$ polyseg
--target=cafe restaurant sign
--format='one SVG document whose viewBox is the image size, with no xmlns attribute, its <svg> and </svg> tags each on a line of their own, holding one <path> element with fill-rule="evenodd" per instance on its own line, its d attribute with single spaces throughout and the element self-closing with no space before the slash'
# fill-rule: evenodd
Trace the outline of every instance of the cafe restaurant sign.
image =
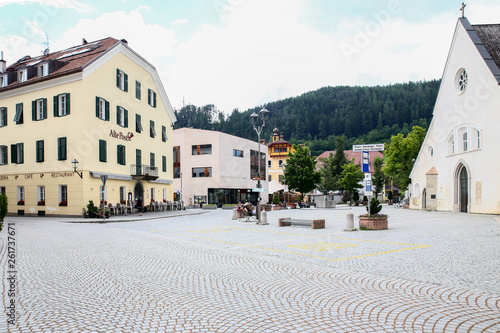
<svg viewBox="0 0 500 333">
<path fill-rule="evenodd" d="M 121 132 L 117 132 L 114 130 L 110 130 L 110 132 L 109 136 L 110 136 L 117 139 L 125 141 L 131 141 L 131 140 L 134 135 L 132 132 L 128 132 L 126 135 Z"/>
</svg>

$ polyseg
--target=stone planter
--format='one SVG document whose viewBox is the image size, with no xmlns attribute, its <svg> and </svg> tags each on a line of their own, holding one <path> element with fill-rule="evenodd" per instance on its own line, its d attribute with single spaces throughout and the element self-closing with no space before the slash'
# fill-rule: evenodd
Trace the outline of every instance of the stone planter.
<svg viewBox="0 0 500 333">
<path fill-rule="evenodd" d="M 237 211 L 237 218 L 239 219 L 240 218 L 244 218 L 243 212 L 241 211 Z"/>
<path fill-rule="evenodd" d="M 394 202 L 390 201 L 389 200 L 388 205 L 393 205 L 393 203 Z"/>
<path fill-rule="evenodd" d="M 388 218 L 387 216 L 383 217 L 374 217 L 360 216 L 359 219 L 359 225 L 360 229 L 377 230 L 383 230 L 388 229 Z"/>
</svg>

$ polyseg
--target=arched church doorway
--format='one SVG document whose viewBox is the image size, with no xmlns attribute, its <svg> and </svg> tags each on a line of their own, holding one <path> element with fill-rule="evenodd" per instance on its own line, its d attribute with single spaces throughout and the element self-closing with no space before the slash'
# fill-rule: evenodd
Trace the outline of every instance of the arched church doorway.
<svg viewBox="0 0 500 333">
<path fill-rule="evenodd" d="M 468 212 L 469 187 L 469 176 L 466 168 L 463 164 L 459 168 L 458 177 L 458 181 L 459 185 L 458 188 L 459 210 L 461 212 Z"/>
<path fill-rule="evenodd" d="M 144 203 L 144 189 L 142 184 L 139 180 L 135 185 L 134 190 L 134 201 L 137 201 L 140 197 Z"/>
<path fill-rule="evenodd" d="M 425 187 L 422 193 L 422 209 L 425 210 L 427 209 L 426 204 L 426 189 Z"/>
</svg>

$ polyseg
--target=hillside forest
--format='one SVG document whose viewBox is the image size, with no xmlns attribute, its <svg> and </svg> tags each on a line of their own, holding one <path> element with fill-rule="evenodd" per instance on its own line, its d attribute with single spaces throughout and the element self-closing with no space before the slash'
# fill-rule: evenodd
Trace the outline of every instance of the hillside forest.
<svg viewBox="0 0 500 333">
<path fill-rule="evenodd" d="M 269 142 L 273 128 L 277 127 L 289 143 L 305 143 L 310 149 L 312 155 L 316 156 L 327 150 L 334 150 L 336 136 L 345 136 L 345 149 L 351 149 L 353 144 L 389 143 L 391 137 L 401 133 L 406 136 L 416 124 L 426 130 L 432 118 L 433 109 L 441 80 L 432 80 L 370 87 L 348 86 L 326 87 L 297 96 L 273 102 L 241 112 L 235 108 L 229 116 L 212 105 L 201 106 L 187 105 L 179 110 L 175 110 L 177 121 L 174 128 L 188 127 L 218 131 L 253 140 L 258 140 L 250 122 L 250 115 L 254 112 L 258 113 L 264 106 L 270 111 L 268 120 L 261 136 Z"/>
</svg>

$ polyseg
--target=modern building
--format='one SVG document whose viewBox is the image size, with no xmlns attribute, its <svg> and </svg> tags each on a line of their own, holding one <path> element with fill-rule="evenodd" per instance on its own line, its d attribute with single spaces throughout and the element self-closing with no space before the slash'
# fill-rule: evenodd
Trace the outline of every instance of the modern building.
<svg viewBox="0 0 500 333">
<path fill-rule="evenodd" d="M 215 131 L 186 128 L 180 128 L 173 131 L 173 146 L 174 187 L 186 205 L 213 204 L 234 204 L 247 201 L 257 203 L 260 193 L 263 201 L 267 201 L 266 165 L 266 145 L 261 145 L 261 154 L 260 164 L 262 179 L 262 187 L 266 192 L 257 192 L 257 181 L 252 179 L 258 176 L 258 142 Z"/>
<path fill-rule="evenodd" d="M 500 214 L 500 174 L 499 170 L 500 158 L 498 151 L 500 144 L 500 133 L 497 128 L 500 121 L 500 24 L 471 25 L 466 17 L 460 17 L 457 23 L 445 67 L 433 114 L 433 118 L 411 173 L 411 187 L 410 208 L 430 210 Z"/>
<path fill-rule="evenodd" d="M 9 201 L 9 213 L 24 215 L 80 215 L 91 199 L 97 206 L 101 200 L 114 204 L 128 200 L 142 198 L 146 204 L 152 200 L 173 199 L 171 154 L 172 150 L 172 125 L 175 120 L 174 113 L 155 67 L 128 46 L 127 41 L 110 38 L 89 42 L 83 40 L 81 45 L 55 52 L 45 51 L 43 55 L 34 57 L 26 56 L 7 67 L 5 60 L 0 61 L 0 191 L 6 193 Z M 102 178 L 107 178 L 105 187 L 101 188 Z M 72 161 L 78 161 L 75 173 Z"/>
</svg>

